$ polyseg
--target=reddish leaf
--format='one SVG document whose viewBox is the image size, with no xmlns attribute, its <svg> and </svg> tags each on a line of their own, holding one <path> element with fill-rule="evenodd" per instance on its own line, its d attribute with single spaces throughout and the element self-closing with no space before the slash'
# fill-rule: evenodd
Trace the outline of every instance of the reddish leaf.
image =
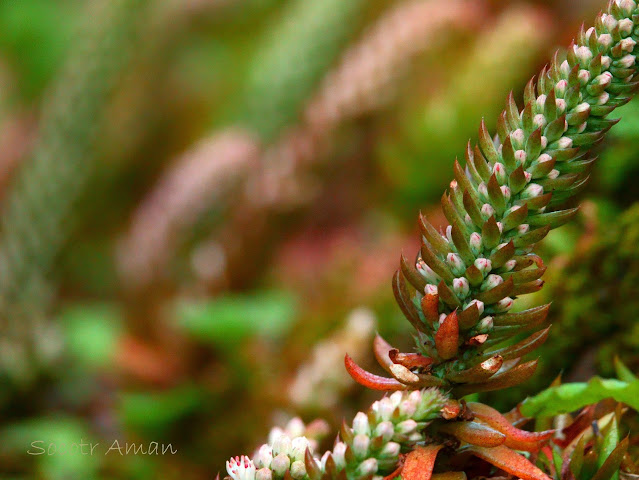
<svg viewBox="0 0 639 480">
<path fill-rule="evenodd" d="M 422 368 L 427 369 L 433 364 L 433 359 L 422 355 L 417 353 L 402 353 L 395 349 L 391 349 L 388 354 L 393 363 L 399 364 L 405 367 L 410 369 L 418 367 Z"/>
<path fill-rule="evenodd" d="M 421 302 L 421 307 L 425 317 L 430 323 L 434 323 L 438 321 L 439 317 L 439 295 L 427 293 L 422 297 Z"/>
<path fill-rule="evenodd" d="M 554 430 L 539 432 L 530 432 L 516 428 L 500 413 L 491 407 L 480 403 L 468 403 L 468 407 L 477 419 L 485 423 L 500 432 L 507 436 L 504 444 L 508 447 L 518 450 L 534 452 L 539 450 L 544 443 L 552 437 Z"/>
<path fill-rule="evenodd" d="M 503 444 L 506 439 L 505 435 L 490 427 L 476 422 L 465 421 L 463 422 L 455 422 L 447 423 L 440 427 L 441 431 L 449 434 L 464 442 L 474 445 L 485 447 L 495 447 Z"/>
<path fill-rule="evenodd" d="M 439 327 L 434 336 L 435 346 L 440 357 L 445 360 L 451 359 L 457 355 L 459 338 L 459 328 L 456 310 L 446 317 Z"/>
<path fill-rule="evenodd" d="M 348 354 L 345 357 L 345 366 L 348 372 L 355 381 L 364 386 L 373 390 L 390 391 L 403 390 L 407 389 L 407 386 L 394 379 L 382 377 L 371 373 L 358 366 L 351 358 Z"/>
<path fill-rule="evenodd" d="M 524 480 L 550 480 L 550 478 L 524 457 L 503 445 L 492 448 L 473 446 L 467 448 L 472 454 L 503 470 L 508 473 Z"/>
<path fill-rule="evenodd" d="M 378 362 L 387 372 L 391 373 L 390 369 L 393 363 L 391 359 L 389 354 L 391 350 L 395 349 L 389 344 L 377 333 L 373 343 L 373 348 L 375 356 Z"/>
<path fill-rule="evenodd" d="M 430 445 L 423 447 L 418 447 L 407 455 L 405 459 L 401 474 L 403 480 L 431 480 L 436 458 L 439 451 L 444 446 L 440 445 Z"/>
</svg>

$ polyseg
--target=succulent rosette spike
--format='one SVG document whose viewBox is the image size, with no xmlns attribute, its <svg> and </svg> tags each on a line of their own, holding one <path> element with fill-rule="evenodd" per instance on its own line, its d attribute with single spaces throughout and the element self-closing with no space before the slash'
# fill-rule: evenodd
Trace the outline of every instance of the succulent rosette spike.
<svg viewBox="0 0 639 480">
<path fill-rule="evenodd" d="M 346 365 L 353 378 L 366 386 L 381 390 L 396 390 L 434 386 L 448 389 L 458 398 L 471 393 L 501 389 L 522 383 L 534 374 L 538 360 L 523 362 L 522 357 L 536 349 L 548 336 L 547 314 L 549 306 L 545 305 L 515 313 L 511 310 L 518 297 L 541 289 L 546 266 L 533 249 L 550 231 L 573 218 L 578 209 L 562 207 L 586 186 L 594 160 L 593 149 L 618 120 L 607 118 L 616 108 L 628 102 L 639 86 L 636 63 L 639 11 L 634 0 L 610 1 L 607 11 L 596 18 L 595 26 L 581 31 L 577 40 L 564 52 L 557 52 L 552 62 L 525 87 L 523 111 L 519 109 L 511 93 L 497 123 L 497 135 L 493 137 L 482 120 L 477 145 L 468 144 L 464 165 L 455 160 L 453 181 L 440 202 L 449 226 L 439 232 L 421 215 L 422 246 L 414 261 L 401 257 L 400 267 L 393 278 L 393 291 L 401 310 L 416 330 L 416 353 L 401 354 L 379 338 L 374 342 L 378 362 L 393 378 L 384 378 L 366 373 L 347 357 Z M 510 339 L 528 332 L 528 338 L 510 345 Z"/>
</svg>

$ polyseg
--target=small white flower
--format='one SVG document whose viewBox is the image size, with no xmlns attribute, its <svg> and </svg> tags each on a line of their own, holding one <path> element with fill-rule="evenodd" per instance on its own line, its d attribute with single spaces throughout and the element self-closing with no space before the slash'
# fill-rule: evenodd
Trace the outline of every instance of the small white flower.
<svg viewBox="0 0 639 480">
<path fill-rule="evenodd" d="M 353 438 L 352 445 L 352 450 L 356 457 L 361 458 L 365 458 L 368 454 L 370 443 L 370 439 L 368 435 L 358 434 Z"/>
<path fill-rule="evenodd" d="M 634 39 L 630 38 L 626 38 L 622 40 L 621 40 L 620 44 L 623 51 L 632 52 L 633 52 L 634 49 L 637 43 Z"/>
<path fill-rule="evenodd" d="M 517 162 L 523 165 L 525 163 L 527 159 L 527 155 L 525 151 L 523 150 L 517 150 L 514 155 Z"/>
<path fill-rule="evenodd" d="M 304 459 L 307 448 L 310 448 L 310 444 L 307 438 L 303 436 L 301 436 L 293 439 L 291 443 L 291 449 L 289 455 L 295 460 L 302 460 Z"/>
<path fill-rule="evenodd" d="M 486 277 L 480 288 L 485 291 L 496 287 L 504 282 L 503 278 L 500 276 L 495 274 L 491 274 Z"/>
<path fill-rule="evenodd" d="M 482 301 L 476 300 L 474 300 L 470 302 L 466 308 L 468 308 L 475 304 L 477 305 L 478 311 L 480 315 L 483 314 L 484 310 L 484 304 Z"/>
<path fill-rule="evenodd" d="M 505 297 L 505 298 L 501 300 L 495 304 L 495 310 L 499 312 L 507 311 L 508 310 L 512 307 L 514 302 L 512 298 L 508 297 Z"/>
<path fill-rule="evenodd" d="M 367 415 L 362 412 L 358 412 L 355 416 L 353 423 L 353 430 L 356 434 L 369 435 L 370 433 L 370 427 Z"/>
<path fill-rule="evenodd" d="M 389 442 L 383 447 L 378 456 L 382 459 L 397 458 L 399 455 L 401 448 L 400 444 L 393 442 Z"/>
<path fill-rule="evenodd" d="M 522 224 L 517 227 L 517 232 L 521 235 L 525 234 L 526 233 L 530 230 L 530 226 L 527 224 Z"/>
<path fill-rule="evenodd" d="M 333 449 L 333 459 L 335 462 L 337 468 L 340 469 L 345 467 L 345 453 L 347 448 L 346 444 L 342 442 L 338 442 Z"/>
<path fill-rule="evenodd" d="M 376 413 L 378 418 L 385 421 L 390 419 L 395 408 L 390 400 L 386 396 L 380 400 L 374 403 Z"/>
<path fill-rule="evenodd" d="M 548 140 L 546 136 L 542 136 L 541 139 L 541 144 L 542 148 L 546 148 L 548 144 Z"/>
<path fill-rule="evenodd" d="M 606 49 L 607 49 L 611 47 L 613 43 L 613 39 L 611 35 L 607 33 L 603 34 L 598 37 L 598 43 L 601 45 Z"/>
<path fill-rule="evenodd" d="M 601 59 L 602 67 L 606 69 L 610 68 L 611 63 L 612 61 L 610 57 L 606 55 L 603 55 Z"/>
<path fill-rule="evenodd" d="M 532 183 L 531 182 L 521 194 L 521 197 L 525 199 L 528 198 L 534 198 L 539 196 L 542 195 L 544 190 L 542 186 L 538 184 Z"/>
<path fill-rule="evenodd" d="M 578 46 L 574 46 L 576 56 L 582 66 L 587 66 L 593 57 L 593 53 L 588 47 L 584 46 Z"/>
<path fill-rule="evenodd" d="M 578 73 L 578 78 L 581 84 L 584 85 L 588 83 L 590 81 L 591 75 L 589 71 L 584 69 L 581 69 Z"/>
<path fill-rule="evenodd" d="M 567 105 L 566 101 L 563 99 L 559 98 L 557 99 L 556 100 L 556 106 L 559 112 L 562 114 L 565 112 Z"/>
<path fill-rule="evenodd" d="M 480 195 L 484 198 L 484 200 L 488 199 L 488 192 L 486 184 L 483 181 L 478 187 L 478 191 Z"/>
<path fill-rule="evenodd" d="M 287 455 L 289 454 L 291 447 L 291 440 L 289 436 L 285 434 L 281 434 L 280 436 L 276 438 L 272 445 L 273 454 L 276 455 L 282 454 Z"/>
<path fill-rule="evenodd" d="M 265 467 L 258 470 L 257 471 L 255 477 L 256 480 L 272 480 L 273 476 L 273 473 L 271 469 Z"/>
<path fill-rule="evenodd" d="M 424 290 L 426 295 L 433 295 L 438 294 L 438 289 L 437 285 L 431 284 L 427 284 Z"/>
<path fill-rule="evenodd" d="M 277 476 L 284 476 L 287 471 L 289 470 L 291 463 L 290 459 L 288 455 L 289 454 L 281 453 L 276 455 L 271 463 L 271 467 L 270 467 Z"/>
<path fill-rule="evenodd" d="M 539 156 L 538 161 L 540 163 L 544 163 L 552 161 L 552 157 L 548 154 L 544 153 Z"/>
<path fill-rule="evenodd" d="M 561 97 L 562 97 L 562 99 L 565 94 L 568 87 L 568 83 L 567 80 L 563 79 L 559 81 L 558 81 L 556 85 L 555 86 L 555 90 L 556 96 Z"/>
<path fill-rule="evenodd" d="M 610 97 L 610 95 L 606 92 L 604 92 L 600 94 L 597 100 L 597 105 L 604 105 L 609 101 Z"/>
<path fill-rule="evenodd" d="M 399 407 L 399 414 L 405 417 L 409 417 L 415 414 L 418 405 L 417 403 L 410 400 L 410 398 L 401 402 L 400 406 Z"/>
<path fill-rule="evenodd" d="M 548 97 L 544 94 L 537 96 L 536 103 L 537 107 L 543 110 L 547 98 Z"/>
<path fill-rule="evenodd" d="M 489 316 L 485 317 L 478 323 L 477 328 L 478 332 L 483 333 L 489 332 L 493 328 L 494 320 L 493 322 L 493 317 Z"/>
<path fill-rule="evenodd" d="M 374 458 L 368 458 L 362 462 L 359 466 L 357 470 L 357 477 L 366 477 L 374 475 L 378 469 L 378 461 Z"/>
<path fill-rule="evenodd" d="M 501 185 L 500 189 L 506 201 L 509 201 L 511 197 L 511 191 L 509 187 L 505 185 Z"/>
<path fill-rule="evenodd" d="M 609 32 L 610 32 L 617 26 L 617 22 L 615 18 L 611 15 L 604 13 L 601 18 L 602 22 Z"/>
<path fill-rule="evenodd" d="M 453 253 L 449 253 L 446 258 L 448 264 L 455 273 L 460 274 L 464 272 L 466 268 L 462 259 L 460 255 Z"/>
<path fill-rule="evenodd" d="M 470 236 L 470 241 L 469 241 L 472 253 L 476 255 L 480 252 L 482 245 L 482 238 L 480 234 L 476 232 L 473 232 Z"/>
<path fill-rule="evenodd" d="M 494 209 L 490 204 L 486 203 L 484 205 L 483 203 L 481 210 L 481 214 L 484 219 L 488 219 L 489 218 L 495 214 L 495 210 Z"/>
<path fill-rule="evenodd" d="M 632 54 L 628 54 L 623 57 L 617 61 L 621 67 L 626 68 L 631 68 L 635 65 L 636 61 L 636 57 Z"/>
<path fill-rule="evenodd" d="M 226 462 L 226 468 L 229 475 L 235 480 L 255 480 L 256 467 L 251 459 L 247 456 L 242 455 L 241 457 L 234 457 Z"/>
<path fill-rule="evenodd" d="M 302 480 L 306 475 L 306 471 L 305 462 L 302 460 L 297 460 L 292 463 L 290 468 L 290 472 L 291 476 L 294 480 Z"/>
<path fill-rule="evenodd" d="M 554 179 L 558 178 L 560 174 L 559 170 L 555 169 L 552 169 L 548 174 L 548 178 L 550 179 Z"/>
<path fill-rule="evenodd" d="M 485 275 L 487 275 L 492 269 L 492 263 L 489 259 L 483 258 L 479 258 L 475 260 L 474 265 Z"/>
<path fill-rule="evenodd" d="M 573 142 L 569 137 L 562 137 L 558 140 L 558 144 L 559 148 L 564 149 L 572 148 Z"/>
<path fill-rule="evenodd" d="M 511 141 L 512 143 L 515 148 L 524 148 L 526 139 L 524 131 L 521 129 L 516 129 L 515 131 L 511 133 Z"/>
<path fill-rule="evenodd" d="M 453 280 L 453 290 L 459 297 L 464 298 L 468 295 L 470 290 L 470 286 L 468 280 L 464 277 L 460 277 Z"/>
<path fill-rule="evenodd" d="M 546 117 L 542 114 L 536 114 L 533 119 L 533 125 L 537 128 L 542 128 L 546 126 L 547 122 Z"/>
<path fill-rule="evenodd" d="M 620 33 L 625 36 L 629 35 L 633 32 L 632 31 L 634 25 L 631 19 L 627 18 L 625 18 L 619 21 L 619 27 Z"/>
<path fill-rule="evenodd" d="M 515 267 L 517 263 L 517 261 L 513 259 L 508 261 L 507 261 L 502 268 L 506 271 L 508 272 L 513 270 Z"/>
<path fill-rule="evenodd" d="M 384 442 L 390 441 L 394 434 L 394 426 L 392 422 L 388 421 L 383 421 L 376 426 L 375 432 L 375 436 L 381 436 Z"/>
<path fill-rule="evenodd" d="M 396 431 L 400 434 L 404 435 L 408 435 L 416 431 L 418 426 L 416 421 L 412 419 L 408 419 L 398 423 L 396 427 Z"/>
<path fill-rule="evenodd" d="M 392 404 L 394 408 L 398 407 L 403 399 L 404 395 L 402 391 L 397 391 L 395 392 L 394 392 L 388 397 Z"/>
<path fill-rule="evenodd" d="M 267 444 L 265 444 L 260 447 L 256 456 L 255 457 L 254 462 L 257 468 L 269 468 L 273 459 L 273 452 L 271 446 Z"/>
<path fill-rule="evenodd" d="M 575 112 L 578 113 L 582 113 L 590 110 L 590 104 L 586 103 L 588 102 L 585 102 L 581 103 L 575 107 Z"/>
<path fill-rule="evenodd" d="M 617 3 L 622 10 L 623 10 L 625 14 L 629 16 L 633 13 L 637 6 L 636 2 L 633 0 L 617 0 Z"/>
</svg>

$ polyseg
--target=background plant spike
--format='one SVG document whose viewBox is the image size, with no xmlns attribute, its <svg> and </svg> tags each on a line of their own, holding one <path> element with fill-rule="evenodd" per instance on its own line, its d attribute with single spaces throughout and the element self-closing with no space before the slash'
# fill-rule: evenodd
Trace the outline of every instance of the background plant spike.
<svg viewBox="0 0 639 480">
<path fill-rule="evenodd" d="M 498 122 L 497 135 L 493 137 L 482 119 L 477 145 L 468 144 L 464 166 L 455 161 L 455 178 L 442 198 L 442 210 L 450 225 L 440 233 L 421 215 L 422 246 L 413 265 L 404 259 L 393 279 L 393 290 L 401 310 L 417 330 L 417 352 L 433 361 L 428 367 L 414 368 L 410 373 L 437 378 L 457 396 L 505 388 L 522 383 L 533 375 L 537 361 L 520 364 L 521 357 L 537 348 L 547 337 L 545 320 L 549 306 L 538 307 L 518 313 L 510 313 L 517 297 L 542 289 L 545 267 L 542 260 L 533 253 L 535 247 L 549 232 L 573 218 L 578 209 L 562 207 L 585 187 L 594 160 L 592 149 L 618 120 L 606 118 L 618 107 L 628 102 L 639 86 L 636 80 L 636 38 L 639 34 L 639 12 L 633 0 L 611 1 L 606 12 L 597 16 L 594 27 L 582 31 L 567 51 L 556 53 L 552 62 L 525 89 L 523 110 L 519 109 L 511 93 Z M 481 364 L 492 357 L 495 363 L 498 356 L 505 360 L 495 373 L 484 369 Z M 524 342 L 500 348 L 496 346 L 527 331 L 530 335 Z M 410 387 L 404 370 L 394 379 Z"/>
</svg>

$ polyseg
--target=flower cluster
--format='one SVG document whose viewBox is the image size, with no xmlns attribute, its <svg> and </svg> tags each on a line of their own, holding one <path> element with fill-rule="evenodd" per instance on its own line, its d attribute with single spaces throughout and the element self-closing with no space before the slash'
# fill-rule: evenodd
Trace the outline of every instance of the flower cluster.
<svg viewBox="0 0 639 480">
<path fill-rule="evenodd" d="M 417 341 L 418 354 L 401 354 L 379 338 L 376 342 L 376 357 L 393 378 L 389 379 L 367 375 L 347 358 L 347 367 L 357 381 L 373 388 L 392 390 L 437 386 L 451 389 L 455 396 L 504 388 L 523 382 L 534 373 L 537 361 L 521 363 L 521 358 L 544 342 L 548 333 L 545 322 L 548 305 L 516 313 L 510 312 L 517 297 L 541 289 L 546 268 L 540 258 L 533 253 L 534 247 L 550 230 L 570 221 L 578 209 L 561 207 L 585 187 L 594 161 L 591 150 L 617 121 L 606 117 L 616 108 L 628 102 L 639 86 L 636 80 L 637 42 L 639 35 L 639 11 L 634 0 L 611 1 L 607 11 L 598 16 L 594 27 L 581 31 L 577 41 L 564 52 L 558 52 L 550 65 L 540 72 L 536 84 L 532 79 L 524 91 L 524 110 L 519 111 L 512 93 L 497 123 L 497 135 L 493 138 L 482 120 L 477 146 L 467 145 L 465 166 L 456 161 L 454 165 L 455 179 L 442 199 L 443 212 L 450 223 L 441 233 L 421 217 L 422 247 L 414 263 L 402 257 L 400 267 L 393 279 L 393 289 L 400 308 L 418 332 Z M 531 336 L 515 345 L 501 346 L 505 341 L 526 332 Z"/>
</svg>

